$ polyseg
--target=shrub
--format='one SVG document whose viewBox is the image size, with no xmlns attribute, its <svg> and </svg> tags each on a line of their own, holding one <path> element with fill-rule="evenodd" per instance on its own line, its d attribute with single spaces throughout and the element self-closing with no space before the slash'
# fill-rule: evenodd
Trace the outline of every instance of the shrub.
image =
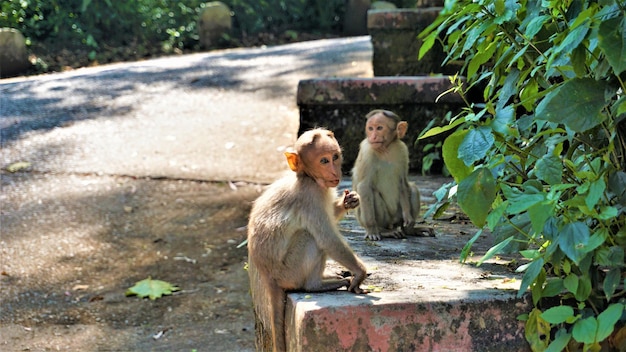
<svg viewBox="0 0 626 352">
<path fill-rule="evenodd" d="M 623 326 L 626 229 L 626 81 L 626 4 L 622 1 L 600 0 L 563 1 L 559 0 L 540 1 L 460 0 L 447 2 L 439 18 L 419 36 L 424 42 L 420 56 L 440 40 L 448 55 L 447 60 L 464 60 L 465 85 L 455 76 L 456 91 L 465 96 L 470 88 L 479 89 L 485 101 L 470 103 L 460 115 L 449 118 L 449 125 L 430 130 L 422 138 L 445 131 L 455 131 L 443 142 L 443 159 L 455 182 L 438 191 L 439 201 L 430 212 L 439 211 L 449 203 L 453 189 L 455 199 L 479 230 L 475 239 L 485 228 L 494 232 L 496 243 L 482 260 L 506 250 L 519 252 L 527 260 L 517 270 L 523 273 L 519 296 L 530 290 L 534 309 L 526 316 L 525 337 L 534 351 L 559 351 L 579 344 L 583 350 L 598 351 L 616 326 Z M 466 259 L 473 238 L 461 254 Z"/>
<path fill-rule="evenodd" d="M 11 0 L 0 3 L 0 27 L 9 27 L 18 29 L 28 38 L 29 42 L 60 41 L 68 48 L 85 48 L 91 50 L 92 59 L 102 50 L 125 46 L 132 43 L 151 52 L 156 48 L 167 52 L 177 49 L 197 49 L 198 43 L 197 20 L 207 1 L 197 0 L 188 0 L 184 2 L 168 0 L 135 0 L 121 1 L 105 0 L 101 1 L 83 0 Z M 304 31 L 328 33 L 340 30 L 344 7 L 344 0 L 270 0 L 223 0 L 233 11 L 234 24 L 233 39 L 254 35 L 261 32 L 280 33 L 290 30 L 291 36 L 297 36 L 296 31 Z"/>
</svg>

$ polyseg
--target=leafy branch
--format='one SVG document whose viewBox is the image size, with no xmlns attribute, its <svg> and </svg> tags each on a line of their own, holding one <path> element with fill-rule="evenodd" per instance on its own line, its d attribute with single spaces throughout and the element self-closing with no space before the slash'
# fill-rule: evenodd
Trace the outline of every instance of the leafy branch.
<svg viewBox="0 0 626 352">
<path fill-rule="evenodd" d="M 442 155 L 447 168 L 455 180 L 435 193 L 438 201 L 428 212 L 437 215 L 455 200 L 479 230 L 461 252 L 461 261 L 468 257 L 472 243 L 485 229 L 494 233 L 495 243 L 479 263 L 501 252 L 518 252 L 526 259 L 517 270 L 523 273 L 519 297 L 529 291 L 535 308 L 526 316 L 526 337 L 532 349 L 538 351 L 557 351 L 574 348 L 595 351 L 607 346 L 606 340 L 617 328 L 626 331 L 621 317 L 625 307 L 624 254 L 626 239 L 626 88 L 626 5 L 620 1 L 550 1 L 459 0 L 446 2 L 438 19 L 420 34 L 423 44 L 419 54 L 421 58 L 438 40 L 447 54 L 446 62 L 463 60 L 462 76 L 452 76 L 453 91 L 464 96 L 468 107 L 458 115 L 448 117 L 448 125 L 434 127 L 422 134 L 422 139 L 447 131 L 455 131 L 443 142 Z M 469 101 L 468 89 L 481 90 L 483 101 Z"/>
</svg>

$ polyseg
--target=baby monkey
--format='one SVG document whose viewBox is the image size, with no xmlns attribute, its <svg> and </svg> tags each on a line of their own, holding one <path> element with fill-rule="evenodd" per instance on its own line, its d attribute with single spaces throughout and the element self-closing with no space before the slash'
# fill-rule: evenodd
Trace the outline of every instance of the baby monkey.
<svg viewBox="0 0 626 352">
<path fill-rule="evenodd" d="M 271 342 L 274 351 L 285 351 L 287 347 L 284 328 L 286 291 L 322 292 L 347 287 L 348 291 L 356 293 L 368 293 L 359 287 L 366 277 L 366 268 L 345 241 L 339 231 L 336 222 L 349 210 L 359 206 L 359 195 L 346 190 L 337 200 L 335 187 L 340 183 L 342 156 L 341 149 L 332 132 L 324 129 L 315 129 L 301 134 L 295 145 L 295 152 L 285 152 L 289 166 L 294 173 L 275 182 L 256 200 L 251 211 L 248 226 L 248 240 L 249 274 L 256 317 L 265 330 L 271 330 L 272 337 L 271 341 L 264 340 L 265 347 Z M 339 276 L 328 276 L 324 274 L 328 256 L 347 268 L 354 275 L 352 279 Z"/>
<path fill-rule="evenodd" d="M 356 216 L 359 223 L 366 231 L 365 239 L 372 240 L 379 240 L 383 237 L 403 238 L 407 235 L 415 235 L 427 232 L 429 236 L 434 236 L 434 229 L 425 227 L 415 228 L 415 223 L 420 211 L 420 194 L 416 185 L 408 181 L 409 159 L 409 153 L 406 144 L 401 140 L 406 134 L 408 127 L 408 122 L 400 120 L 399 116 L 390 111 L 377 109 L 370 112 L 366 115 L 366 138 L 361 142 L 359 152 L 352 173 L 353 187 L 361 197 L 361 203 L 356 212 Z"/>
</svg>

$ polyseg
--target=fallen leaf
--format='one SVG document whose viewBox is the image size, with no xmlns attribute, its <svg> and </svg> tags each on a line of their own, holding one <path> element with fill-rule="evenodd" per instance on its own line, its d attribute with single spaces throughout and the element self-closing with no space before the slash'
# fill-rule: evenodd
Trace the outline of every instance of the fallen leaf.
<svg viewBox="0 0 626 352">
<path fill-rule="evenodd" d="M 136 295 L 141 298 L 149 297 L 151 300 L 155 300 L 163 295 L 171 295 L 173 291 L 177 291 L 180 289 L 176 286 L 174 286 L 167 282 L 159 280 L 152 280 L 150 277 L 138 282 L 132 287 L 127 290 L 126 294 L 127 296 Z"/>
<path fill-rule="evenodd" d="M 29 168 L 31 165 L 31 163 L 27 162 L 15 162 L 7 167 L 6 170 L 9 172 L 14 173 Z"/>
</svg>

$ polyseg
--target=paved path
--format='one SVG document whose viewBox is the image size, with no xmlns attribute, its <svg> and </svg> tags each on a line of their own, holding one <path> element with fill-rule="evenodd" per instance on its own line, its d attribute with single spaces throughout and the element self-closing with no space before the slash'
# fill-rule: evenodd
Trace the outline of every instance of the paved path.
<svg viewBox="0 0 626 352">
<path fill-rule="evenodd" d="M 295 141 L 298 127 L 298 110 L 295 100 L 298 81 L 306 78 L 345 76 L 372 76 L 371 59 L 372 51 L 369 37 L 348 38 L 313 41 L 273 47 L 229 50 L 110 65 L 21 79 L 0 79 L 1 168 L 17 162 L 30 162 L 32 170 L 56 173 L 85 173 L 208 180 L 239 180 L 255 182 L 270 182 L 287 169 L 281 152 Z"/>
</svg>

